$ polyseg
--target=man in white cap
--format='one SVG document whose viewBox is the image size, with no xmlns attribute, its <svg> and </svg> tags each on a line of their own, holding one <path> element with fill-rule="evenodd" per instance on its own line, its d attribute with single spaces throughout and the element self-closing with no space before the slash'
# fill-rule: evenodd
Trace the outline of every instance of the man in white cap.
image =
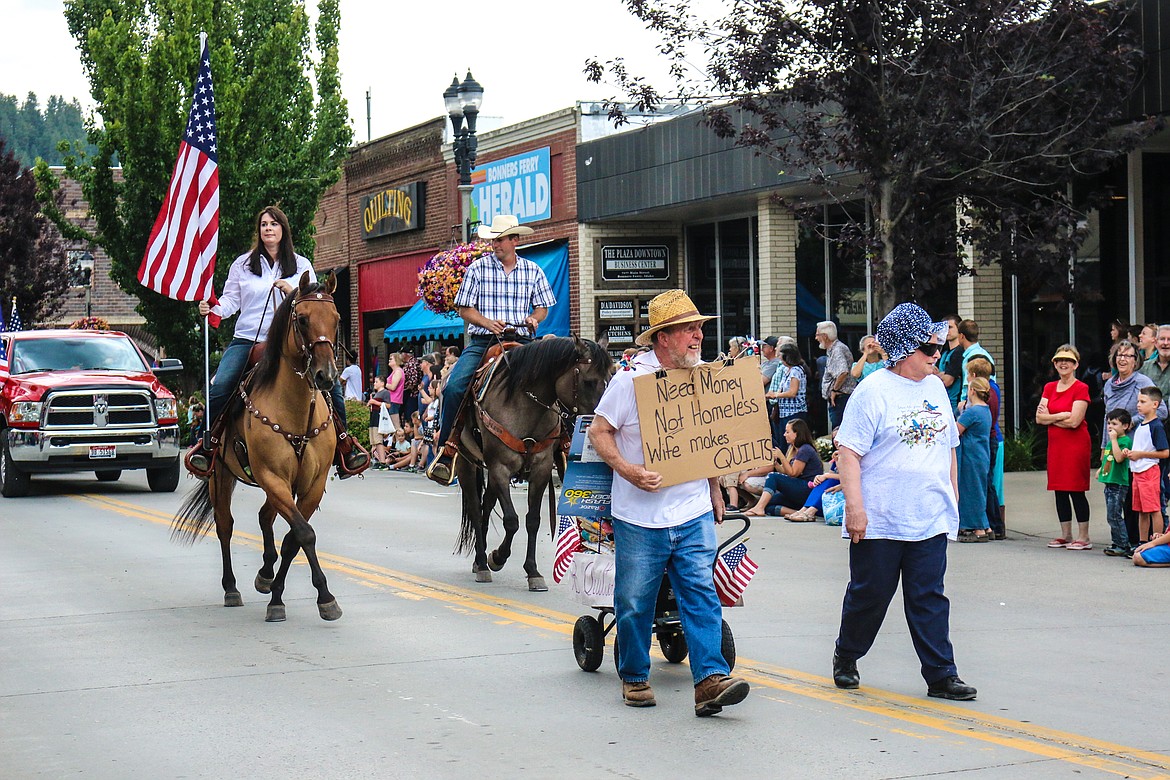
<svg viewBox="0 0 1170 780">
<path fill-rule="evenodd" d="M 695 685 L 695 713 L 703 718 L 744 700 L 751 688 L 745 680 L 729 676 L 729 666 L 722 654 L 722 608 L 711 577 L 717 549 L 715 524 L 722 521 L 724 505 L 717 479 L 700 479 L 663 488 L 661 474 L 646 469 L 633 381 L 636 377 L 665 368 L 692 368 L 700 362 L 703 323 L 713 317 L 701 315 L 683 290 L 672 290 L 655 297 L 649 304 L 650 327 L 635 339 L 639 346 L 652 346 L 652 351 L 637 355 L 626 369 L 618 371 L 604 393 L 588 432 L 595 450 L 613 470 L 612 505 L 615 546 L 615 582 L 614 603 L 623 703 L 635 707 L 655 706 L 656 700 L 649 683 L 649 646 L 657 598 L 664 571 L 668 574 L 677 601 L 690 655 L 689 661 Z"/>
<path fill-rule="evenodd" d="M 439 438 L 444 447 L 427 472 L 427 476 L 440 484 L 450 485 L 453 475 L 453 461 L 457 447 L 452 431 L 469 384 L 485 353 L 508 326 L 519 326 L 517 342 L 525 343 L 532 340 L 540 323 L 556 300 L 545 274 L 538 265 L 517 255 L 516 248 L 521 238 L 535 232 L 530 228 L 520 225 L 513 215 L 496 215 L 490 227 L 479 226 L 478 237 L 491 241 L 493 252 L 474 261 L 467 269 L 454 303 L 461 318 L 465 321 L 469 340 L 450 373 L 442 391 Z"/>
<path fill-rule="evenodd" d="M 957 461 L 955 451 L 960 439 L 945 387 L 935 367 L 947 333 L 947 322 L 933 322 L 924 310 L 907 302 L 894 308 L 879 324 L 876 338 L 888 355 L 887 368 L 875 371 L 854 391 L 837 434 L 839 471 L 847 508 L 843 532 L 850 540 L 850 581 L 843 601 L 841 624 L 833 658 L 833 679 L 838 688 L 858 688 L 860 680 L 856 663 L 872 646 L 900 580 L 908 626 L 930 696 L 954 700 L 974 700 L 977 691 L 958 677 L 949 635 L 949 602 L 943 591 L 948 539 L 955 540 L 959 522 L 957 498 Z"/>
</svg>

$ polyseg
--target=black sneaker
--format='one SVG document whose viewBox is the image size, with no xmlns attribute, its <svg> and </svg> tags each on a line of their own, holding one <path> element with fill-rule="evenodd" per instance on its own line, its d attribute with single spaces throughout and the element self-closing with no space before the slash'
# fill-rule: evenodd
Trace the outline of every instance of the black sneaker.
<svg viewBox="0 0 1170 780">
<path fill-rule="evenodd" d="M 928 696 L 938 698 L 961 701 L 972 700 L 976 698 L 977 692 L 975 688 L 966 684 L 957 676 L 952 675 L 928 685 Z"/>
<path fill-rule="evenodd" d="M 1130 555 L 1129 551 L 1125 548 L 1118 547 L 1114 545 L 1111 545 L 1103 550 L 1103 554 L 1113 557 L 1129 557 Z"/>
<path fill-rule="evenodd" d="M 859 687 L 860 679 L 855 660 L 843 660 L 834 652 L 833 661 L 833 679 L 836 686 L 842 689 L 855 689 Z"/>
</svg>

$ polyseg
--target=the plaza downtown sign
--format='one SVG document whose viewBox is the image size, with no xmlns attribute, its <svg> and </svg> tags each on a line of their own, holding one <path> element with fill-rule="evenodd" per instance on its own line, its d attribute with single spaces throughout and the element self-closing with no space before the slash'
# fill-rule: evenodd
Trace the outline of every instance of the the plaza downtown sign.
<svg viewBox="0 0 1170 780">
<path fill-rule="evenodd" d="M 423 207 L 425 188 L 425 182 L 420 181 L 383 190 L 361 198 L 359 211 L 362 227 L 362 237 L 366 240 L 382 236 L 424 228 L 424 211 Z"/>
</svg>

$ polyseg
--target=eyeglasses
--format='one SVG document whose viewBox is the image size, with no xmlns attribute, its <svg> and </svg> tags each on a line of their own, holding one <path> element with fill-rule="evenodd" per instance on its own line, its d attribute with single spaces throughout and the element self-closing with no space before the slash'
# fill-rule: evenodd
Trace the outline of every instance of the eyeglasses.
<svg viewBox="0 0 1170 780">
<path fill-rule="evenodd" d="M 1114 356 L 1118 359 L 1123 359 L 1121 358 L 1130 359 L 1136 359 L 1136 353 L 1118 353 Z"/>
<path fill-rule="evenodd" d="M 927 356 L 933 356 L 939 353 L 941 346 L 940 344 L 932 342 L 929 342 L 918 345 L 917 350 Z"/>
</svg>

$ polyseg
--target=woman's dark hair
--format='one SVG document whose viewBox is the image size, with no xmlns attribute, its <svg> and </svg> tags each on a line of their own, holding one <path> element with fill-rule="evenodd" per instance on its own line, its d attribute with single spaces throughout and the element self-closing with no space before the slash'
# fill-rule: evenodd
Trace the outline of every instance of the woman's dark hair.
<svg viewBox="0 0 1170 780">
<path fill-rule="evenodd" d="M 260 223 L 264 215 L 268 214 L 281 225 L 282 232 L 277 258 L 268 258 L 274 262 L 279 262 L 281 270 L 281 278 L 288 278 L 296 273 L 297 265 L 291 230 L 287 216 L 278 206 L 272 205 L 264 208 L 256 215 L 254 240 L 249 259 L 249 270 L 256 276 L 261 276 L 261 259 L 267 252 L 261 240 L 260 233 Z"/>
<path fill-rule="evenodd" d="M 792 447 L 798 449 L 805 444 L 815 445 L 813 436 L 810 428 L 808 424 L 804 419 L 796 418 L 786 423 L 791 426 L 795 436 Z"/>
<path fill-rule="evenodd" d="M 780 357 L 782 362 L 786 365 L 792 367 L 800 366 L 805 372 L 806 376 L 809 375 L 809 371 L 797 346 L 793 344 L 784 344 L 780 349 Z"/>
</svg>

